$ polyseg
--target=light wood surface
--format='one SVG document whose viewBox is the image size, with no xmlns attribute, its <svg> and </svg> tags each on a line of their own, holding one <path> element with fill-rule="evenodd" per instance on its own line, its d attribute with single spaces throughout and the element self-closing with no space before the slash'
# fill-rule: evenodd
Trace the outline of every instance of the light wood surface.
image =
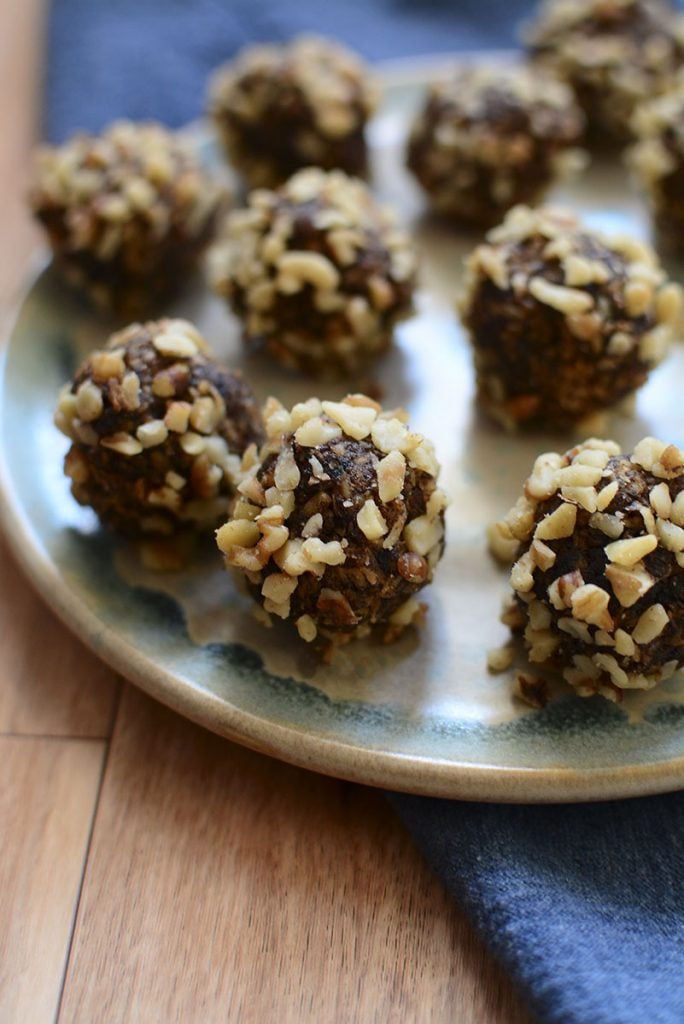
<svg viewBox="0 0 684 1024">
<path fill-rule="evenodd" d="M 297 1024 L 336 1022 L 426 1022 L 468 1024 L 523 1024 L 529 1020 L 507 981 L 427 868 L 381 794 L 284 766 L 207 734 L 125 685 L 120 702 L 117 679 L 57 623 L 19 573 L 11 556 L 0 546 L 0 1020 L 5 1024 L 145 1022 Z M 41 0 L 2 0 L 0 7 L 0 100 L 3 128 L 0 155 L 0 313 L 5 316 L 35 239 L 22 206 L 40 77 Z"/>
<path fill-rule="evenodd" d="M 0 1020 L 4 1022 L 39 1022 L 53 1019 L 60 992 L 78 896 L 105 748 L 104 741 L 2 736 L 0 740 L 0 761 L 2 765 L 2 785 L 0 791 L 0 829 L 2 836 L 2 855 L 0 859 Z"/>
<path fill-rule="evenodd" d="M 0 538 L 0 712 L 0 733 L 12 734 L 106 738 L 110 733 L 117 687 L 115 675 L 63 627 L 40 601 L 20 572 L 4 541 Z"/>
<path fill-rule="evenodd" d="M 516 1008 L 467 927 L 441 892 L 379 794 L 280 765 L 206 734 L 128 687 L 121 703 L 97 814 L 65 988 L 62 1020 L 95 1020 L 99 1011 L 107 1021 L 147 1020 L 284 1022 L 355 1021 L 517 1021 Z"/>
<path fill-rule="evenodd" d="M 3 129 L 0 144 L 0 261 L 0 325 L 4 324 L 9 302 L 24 273 L 27 256 L 36 239 L 35 232 L 25 212 L 25 200 L 27 161 L 37 132 L 39 113 L 38 99 L 41 80 L 41 54 L 43 47 L 44 6 L 47 0 L 3 0 L 0 4 L 0 105 Z"/>
</svg>

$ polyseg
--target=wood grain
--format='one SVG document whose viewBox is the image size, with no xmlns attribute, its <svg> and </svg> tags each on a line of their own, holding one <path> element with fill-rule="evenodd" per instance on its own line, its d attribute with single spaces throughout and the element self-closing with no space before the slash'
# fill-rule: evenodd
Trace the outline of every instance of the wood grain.
<svg viewBox="0 0 684 1024">
<path fill-rule="evenodd" d="M 54 1020 L 57 1006 L 99 782 L 105 743 L 97 741 L 57 741 L 12 737 L 0 737 L 0 834 L 3 840 L 0 861 L 0 1020 L 9 1024 L 39 1024 Z"/>
<path fill-rule="evenodd" d="M 113 707 L 118 685 L 115 675 L 62 626 L 24 578 L 4 542 L 0 541 L 0 706 L 0 733 L 103 737 L 110 732 Z"/>
<path fill-rule="evenodd" d="M 2 118 L 2 143 L 0 147 L 0 223 L 2 227 L 2 239 L 0 243 L 0 327 L 6 324 L 10 311 L 8 305 L 25 273 L 28 255 L 36 244 L 37 234 L 26 209 L 25 197 L 29 159 L 38 130 L 38 93 L 41 81 L 40 64 L 41 59 L 45 0 L 3 0 L 0 4 L 0 90 Z"/>
<path fill-rule="evenodd" d="M 487 959 L 466 923 L 453 908 L 378 793 L 306 773 L 243 750 L 198 729 L 128 688 L 120 709 L 97 815 L 59 1024 L 103 1019 L 110 1024 L 132 1020 L 320 1024 L 327 1021 L 399 1022 L 412 1021 L 513 1024 L 526 1020 L 508 985 Z"/>
<path fill-rule="evenodd" d="M 3 542 L 0 546 L 0 733 L 100 736 L 108 733 L 116 687 L 115 676 L 60 626 L 22 576 Z M 25 201 L 32 152 L 38 129 L 38 98 L 45 0 L 2 0 L 0 7 L 0 105 L 3 126 L 0 163 L 0 325 L 7 323 L 11 315 L 11 301 L 26 272 L 28 256 L 38 240 Z"/>
</svg>

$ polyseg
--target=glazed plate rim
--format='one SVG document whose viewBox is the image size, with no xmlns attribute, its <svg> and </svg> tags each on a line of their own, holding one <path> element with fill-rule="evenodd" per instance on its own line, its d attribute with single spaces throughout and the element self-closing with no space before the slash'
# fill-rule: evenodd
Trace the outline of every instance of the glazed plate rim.
<svg viewBox="0 0 684 1024">
<path fill-rule="evenodd" d="M 39 593 L 66 626 L 114 670 L 165 705 L 203 727 L 254 750 L 304 768 L 358 783 L 427 796 L 502 802 L 581 802 L 640 796 L 684 788 L 684 756 L 604 767 L 529 767 L 474 763 L 454 757 L 427 756 L 362 745 L 292 723 L 278 723 L 240 708 L 229 699 L 192 684 L 155 661 L 104 621 L 60 572 L 32 523 L 10 472 L 4 429 L 0 441 L 0 523 L 15 557 Z M 451 66 L 456 59 L 472 59 L 475 55 L 510 60 L 511 50 L 482 53 L 442 54 L 387 62 L 385 82 L 392 86 L 413 84 Z M 0 421 L 4 422 L 8 362 L 19 316 L 48 259 L 33 256 L 24 286 L 4 327 L 0 360 Z M 384 76 L 385 67 L 379 63 L 378 72 Z"/>
<path fill-rule="evenodd" d="M 684 757 L 615 767 L 578 769 L 501 766 L 395 752 L 344 742 L 306 728 L 276 723 L 251 714 L 210 692 L 187 684 L 126 640 L 89 608 L 87 602 L 74 592 L 45 551 L 23 507 L 8 468 L 3 435 L 0 445 L 0 525 L 18 562 L 42 598 L 74 635 L 115 671 L 169 708 L 215 733 L 254 750 L 309 770 L 358 783 L 425 796 L 510 803 L 542 803 L 599 801 L 667 792 L 684 786 Z M 37 261 L 2 338 L 4 342 L 0 359 L 0 420 L 3 414 L 7 361 L 19 313 L 46 261 Z"/>
</svg>

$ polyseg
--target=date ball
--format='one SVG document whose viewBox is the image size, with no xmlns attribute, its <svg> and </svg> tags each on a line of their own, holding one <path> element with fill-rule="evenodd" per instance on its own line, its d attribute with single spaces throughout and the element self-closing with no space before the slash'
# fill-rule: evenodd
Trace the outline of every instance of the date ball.
<svg viewBox="0 0 684 1024">
<path fill-rule="evenodd" d="M 209 103 L 210 113 L 231 162 L 252 187 L 278 185 L 301 167 L 313 165 L 329 169 L 338 168 L 355 175 L 364 175 L 367 169 L 367 151 L 364 133 L 365 126 L 377 103 L 377 88 L 359 57 L 333 42 L 322 38 L 305 36 L 296 38 L 287 45 L 261 45 L 247 48 L 232 62 L 219 70 L 211 82 Z"/>
<path fill-rule="evenodd" d="M 539 457 L 517 504 L 489 535 L 494 552 L 503 558 L 517 557 L 510 574 L 515 603 L 504 618 L 523 635 L 530 663 L 560 668 L 565 679 L 582 697 L 599 693 L 612 700 L 621 700 L 624 690 L 649 689 L 684 666 L 684 453 L 677 447 L 649 437 L 640 442 L 631 455 L 623 455 L 615 442 L 592 439 L 561 455 L 552 452 Z"/>
<path fill-rule="evenodd" d="M 665 0 L 548 0 L 541 7 L 536 23 L 528 30 L 527 39 L 531 55 L 571 85 L 586 114 L 593 142 L 625 144 L 631 137 L 630 120 L 637 104 L 660 93 L 669 86 L 676 71 L 684 62 L 684 18 Z"/>
<path fill-rule="evenodd" d="M 129 537 L 165 536 L 184 529 L 211 529 L 225 517 L 245 448 L 263 439 L 262 419 L 250 388 L 240 373 L 221 366 L 214 360 L 205 341 L 188 321 L 168 320 L 133 325 L 111 336 L 105 348 L 91 353 L 61 393 L 55 420 L 57 427 L 73 441 L 65 460 L 65 471 L 71 482 L 72 494 L 80 504 L 92 507 L 104 524 Z"/>
<path fill-rule="evenodd" d="M 36 181 L 29 198 L 34 213 L 47 233 L 57 267 L 71 283 L 86 291 L 96 304 L 128 316 L 150 311 L 178 286 L 196 266 L 213 233 L 217 212 L 226 194 L 201 168 L 189 143 L 157 124 L 113 123 L 101 136 L 79 135 L 60 147 L 45 147 L 38 153 Z"/>
<path fill-rule="evenodd" d="M 406 162 L 425 191 L 435 211 L 472 225 L 490 225 L 498 222 L 509 208 L 520 203 L 532 203 L 539 199 L 556 179 L 584 166 L 584 152 L 577 147 L 584 130 L 584 118 L 569 87 L 532 68 L 475 66 L 461 69 L 450 82 L 433 86 L 411 130 Z"/>
<path fill-rule="evenodd" d="M 383 412 L 375 402 L 362 395 L 352 395 L 340 402 L 310 400 L 287 410 L 272 398 L 264 409 L 267 439 L 257 456 L 250 450 L 243 461 L 243 478 L 230 520 L 216 534 L 227 565 L 242 571 L 265 619 L 275 616 L 293 622 L 302 638 L 310 643 L 318 637 L 329 644 L 340 644 L 368 634 L 372 627 L 382 627 L 385 640 L 392 640 L 423 614 L 415 595 L 430 581 L 444 548 L 445 495 L 436 487 L 439 468 L 431 442 L 407 428 L 403 412 Z"/>
<path fill-rule="evenodd" d="M 648 200 L 659 247 L 670 255 L 681 258 L 684 254 L 684 78 L 680 77 L 675 88 L 661 97 L 638 107 L 632 122 L 637 141 L 627 154 L 628 161 Z"/>
<path fill-rule="evenodd" d="M 297 173 L 277 191 L 257 190 L 250 195 L 248 208 L 230 214 L 222 240 L 212 249 L 210 262 L 213 285 L 243 322 L 246 342 L 264 345 L 272 357 L 284 366 L 314 375 L 354 374 L 390 345 L 395 324 L 411 313 L 417 261 L 407 236 L 397 228 L 392 212 L 377 205 L 365 184 L 340 172 L 309 168 Z"/>
<path fill-rule="evenodd" d="M 614 405 L 639 388 L 667 352 L 681 309 L 681 288 L 667 280 L 653 251 L 643 243 L 624 238 L 609 240 L 583 225 L 571 215 L 555 209 L 532 210 L 521 206 L 511 211 L 501 226 L 493 230 L 469 258 L 465 293 L 460 310 L 473 345 L 478 397 L 482 408 L 510 430 L 522 425 L 567 428 Z"/>
</svg>

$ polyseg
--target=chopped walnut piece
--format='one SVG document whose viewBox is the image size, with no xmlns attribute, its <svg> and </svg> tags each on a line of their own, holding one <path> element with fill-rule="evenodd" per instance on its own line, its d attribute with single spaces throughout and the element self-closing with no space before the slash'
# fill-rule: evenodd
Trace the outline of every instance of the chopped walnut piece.
<svg viewBox="0 0 684 1024">
<path fill-rule="evenodd" d="M 571 535 L 575 527 L 577 516 L 577 509 L 573 504 L 563 503 L 552 512 L 547 515 L 538 525 L 534 534 L 536 540 L 555 540 L 564 538 Z"/>
<path fill-rule="evenodd" d="M 657 538 L 650 535 L 646 535 L 615 541 L 607 545 L 604 550 L 609 560 L 619 565 L 630 567 L 638 563 L 647 555 L 654 551 L 657 546 Z"/>
<path fill-rule="evenodd" d="M 639 600 L 654 586 L 655 579 L 638 563 L 628 568 L 623 568 L 617 565 L 607 565 L 606 570 L 606 576 L 618 600 L 623 607 L 629 608 Z"/>
<path fill-rule="evenodd" d="M 228 554 L 230 548 L 234 546 L 247 547 L 254 547 L 262 536 L 256 523 L 247 519 L 239 519 L 225 523 L 216 533 L 217 545 L 223 553 Z"/>
<path fill-rule="evenodd" d="M 506 522 L 490 524 L 487 529 L 487 538 L 489 549 L 494 557 L 505 563 L 509 563 L 514 560 L 520 544 L 519 540 L 513 535 L 508 524 Z"/>
<path fill-rule="evenodd" d="M 92 376 L 93 380 L 104 383 L 108 382 L 111 378 L 122 379 L 126 369 L 121 350 L 115 350 L 113 351 L 100 351 L 92 354 L 90 361 Z"/>
<path fill-rule="evenodd" d="M 406 473 L 406 459 L 400 451 L 394 450 L 378 462 L 376 471 L 378 482 L 378 492 L 380 500 L 384 503 L 389 502 L 399 497 L 403 490 Z"/>
<path fill-rule="evenodd" d="M 316 625 L 313 619 L 310 615 L 301 615 L 296 621 L 295 625 L 301 638 L 305 641 L 310 643 L 315 640 L 318 632 Z"/>
<path fill-rule="evenodd" d="M 350 405 L 346 402 L 338 403 L 328 401 L 322 403 L 323 411 L 336 423 L 341 427 L 344 433 L 355 439 L 360 440 L 368 436 L 377 417 L 377 411 L 373 408 Z"/>
<path fill-rule="evenodd" d="M 490 672 L 495 673 L 505 672 L 513 664 L 514 656 L 513 648 L 509 645 L 492 649 L 487 652 L 487 667 Z"/>
<path fill-rule="evenodd" d="M 388 528 L 387 523 L 375 502 L 371 499 L 367 499 L 357 515 L 357 523 L 359 528 L 369 541 L 376 540 L 386 535 Z"/>
<path fill-rule="evenodd" d="M 571 596 L 571 606 L 573 616 L 580 620 L 609 631 L 613 629 L 614 624 L 608 610 L 610 596 L 605 590 L 592 584 L 587 584 L 574 590 Z"/>
<path fill-rule="evenodd" d="M 676 525 L 664 519 L 659 519 L 656 524 L 656 530 L 659 542 L 667 550 L 673 552 L 680 552 L 684 551 L 684 528 Z"/>
<path fill-rule="evenodd" d="M 646 609 L 640 617 L 631 635 L 635 644 L 642 645 L 650 643 L 658 637 L 668 625 L 670 620 L 666 610 L 662 604 L 655 604 Z"/>
<path fill-rule="evenodd" d="M 556 560 L 556 553 L 539 539 L 535 539 L 531 546 L 531 557 L 537 567 L 544 571 L 552 568 Z"/>
</svg>

